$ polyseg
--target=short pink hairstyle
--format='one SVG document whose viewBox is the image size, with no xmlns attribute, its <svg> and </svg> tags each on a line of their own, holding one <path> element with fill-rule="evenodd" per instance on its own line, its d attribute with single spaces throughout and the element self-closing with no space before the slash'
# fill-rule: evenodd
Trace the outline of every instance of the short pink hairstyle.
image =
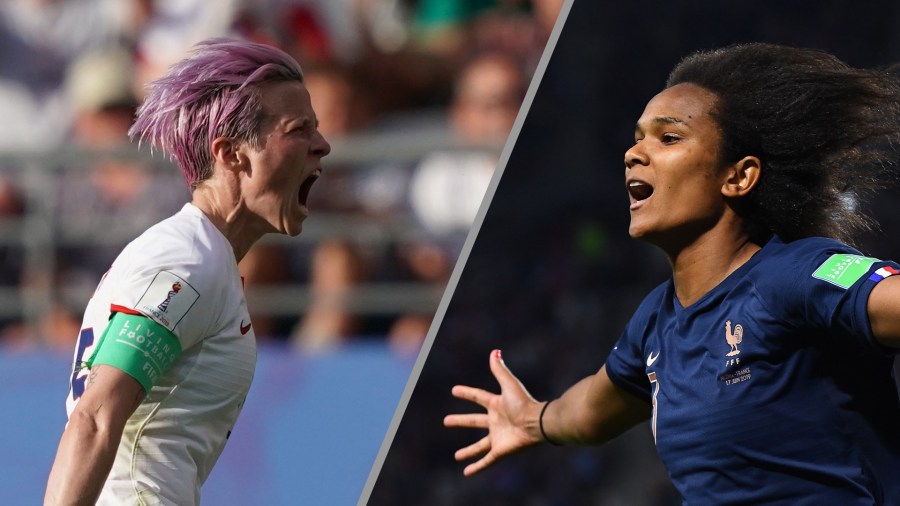
<svg viewBox="0 0 900 506">
<path fill-rule="evenodd" d="M 298 63 L 284 51 L 268 45 L 229 39 L 210 39 L 197 44 L 189 57 L 172 66 L 163 77 L 149 84 L 146 99 L 137 111 L 136 119 L 128 133 L 131 138 L 150 142 L 152 146 L 160 148 L 178 163 L 186 183 L 193 190 L 212 173 L 211 142 L 222 135 L 256 147 L 260 146 L 260 129 L 264 118 L 259 91 L 262 84 L 279 81 L 302 81 L 302 71 Z"/>
</svg>

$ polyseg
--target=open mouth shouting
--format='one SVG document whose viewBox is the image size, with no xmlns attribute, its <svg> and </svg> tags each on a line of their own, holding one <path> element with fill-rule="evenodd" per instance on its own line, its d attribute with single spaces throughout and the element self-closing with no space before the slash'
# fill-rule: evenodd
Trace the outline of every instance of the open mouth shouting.
<svg viewBox="0 0 900 506">
<path fill-rule="evenodd" d="M 298 201 L 301 207 L 308 210 L 307 204 L 310 191 L 313 185 L 321 175 L 321 169 L 317 169 L 302 182 L 298 194 Z"/>
<path fill-rule="evenodd" d="M 631 202 L 630 209 L 634 210 L 641 206 L 642 203 L 651 197 L 654 191 L 653 186 L 646 182 L 636 179 L 627 180 L 626 186 L 629 193 L 630 201 Z"/>
</svg>

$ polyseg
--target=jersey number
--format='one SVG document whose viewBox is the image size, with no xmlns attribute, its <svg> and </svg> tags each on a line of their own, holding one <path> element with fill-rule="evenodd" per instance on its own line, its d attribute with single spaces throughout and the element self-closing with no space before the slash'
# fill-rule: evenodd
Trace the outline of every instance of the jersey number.
<svg viewBox="0 0 900 506">
<path fill-rule="evenodd" d="M 82 370 L 82 366 L 84 362 L 84 355 L 87 348 L 93 344 L 94 340 L 94 336 L 92 328 L 88 328 L 82 330 L 79 336 L 77 344 L 73 370 L 71 381 L 72 400 L 77 400 L 82 396 L 85 390 L 87 375 L 79 376 Z"/>
<path fill-rule="evenodd" d="M 660 386 L 655 372 L 651 372 L 647 374 L 653 390 L 652 399 L 652 425 L 651 425 L 654 442 L 656 442 L 657 426 L 657 410 L 658 406 L 657 402 L 657 398 Z"/>
</svg>

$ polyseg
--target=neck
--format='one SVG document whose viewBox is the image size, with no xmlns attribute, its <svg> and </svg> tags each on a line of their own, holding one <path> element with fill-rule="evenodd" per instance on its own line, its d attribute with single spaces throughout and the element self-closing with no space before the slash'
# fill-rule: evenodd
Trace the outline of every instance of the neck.
<svg viewBox="0 0 900 506">
<path fill-rule="evenodd" d="M 688 307 L 723 281 L 732 273 L 745 263 L 762 247 L 751 241 L 747 233 L 739 226 L 723 227 L 708 230 L 691 243 L 675 251 L 667 251 L 673 271 L 673 278 L 676 296 L 683 307 Z"/>
<path fill-rule="evenodd" d="M 241 261 L 255 242 L 259 240 L 265 232 L 259 229 L 249 217 L 244 200 L 240 197 L 239 192 L 223 191 L 213 182 L 205 182 L 192 193 L 192 204 L 199 208 L 225 237 L 231 245 L 237 262 Z"/>
</svg>

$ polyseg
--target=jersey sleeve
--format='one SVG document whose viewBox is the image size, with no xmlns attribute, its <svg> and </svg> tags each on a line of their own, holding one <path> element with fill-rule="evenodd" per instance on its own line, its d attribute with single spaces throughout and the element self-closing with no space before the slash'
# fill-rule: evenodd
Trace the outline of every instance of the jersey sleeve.
<svg viewBox="0 0 900 506">
<path fill-rule="evenodd" d="M 607 374 L 614 385 L 626 391 L 632 395 L 649 403 L 651 399 L 650 383 L 643 366 L 642 350 L 633 333 L 627 327 L 611 352 L 605 365 Z"/>
<path fill-rule="evenodd" d="M 183 351 L 199 343 L 210 331 L 218 320 L 221 306 L 216 299 L 223 290 L 218 284 L 223 276 L 215 276 L 215 266 L 205 265 L 201 261 L 193 259 L 188 252 L 181 257 L 174 253 L 154 251 L 147 251 L 130 258 L 128 264 L 112 289 L 110 312 L 143 315 L 177 337 Z"/>
<path fill-rule="evenodd" d="M 897 351 L 882 346 L 873 335 L 868 315 L 868 298 L 877 283 L 886 278 L 900 273 L 900 265 L 891 261 L 885 261 L 848 254 L 832 254 L 816 270 L 806 291 L 806 305 L 807 313 L 815 324 L 826 326 L 830 325 L 859 340 L 865 345 L 885 355 L 895 355 Z M 823 279 L 815 274 L 834 270 L 836 265 L 843 266 L 851 263 L 857 267 L 857 271 L 845 284 L 837 284 Z"/>
<path fill-rule="evenodd" d="M 626 326 L 622 334 L 610 353 L 605 365 L 607 374 L 614 385 L 641 399 L 651 403 L 651 385 L 647 375 L 645 363 L 645 344 L 652 321 L 657 317 L 657 310 L 665 294 L 668 283 L 664 283 L 649 294 L 640 305 Z"/>
<path fill-rule="evenodd" d="M 820 248 L 813 254 L 801 256 L 798 261 L 786 264 L 792 268 L 784 270 L 788 283 L 782 284 L 786 289 L 775 295 L 775 303 L 788 313 L 786 318 L 798 327 L 823 329 L 829 334 L 857 340 L 860 345 L 885 355 L 893 356 L 897 352 L 879 344 L 872 333 L 867 306 L 870 293 L 879 282 L 886 278 L 900 273 L 900 267 L 897 263 L 864 256 L 849 247 L 835 243 L 831 247 Z"/>
</svg>

